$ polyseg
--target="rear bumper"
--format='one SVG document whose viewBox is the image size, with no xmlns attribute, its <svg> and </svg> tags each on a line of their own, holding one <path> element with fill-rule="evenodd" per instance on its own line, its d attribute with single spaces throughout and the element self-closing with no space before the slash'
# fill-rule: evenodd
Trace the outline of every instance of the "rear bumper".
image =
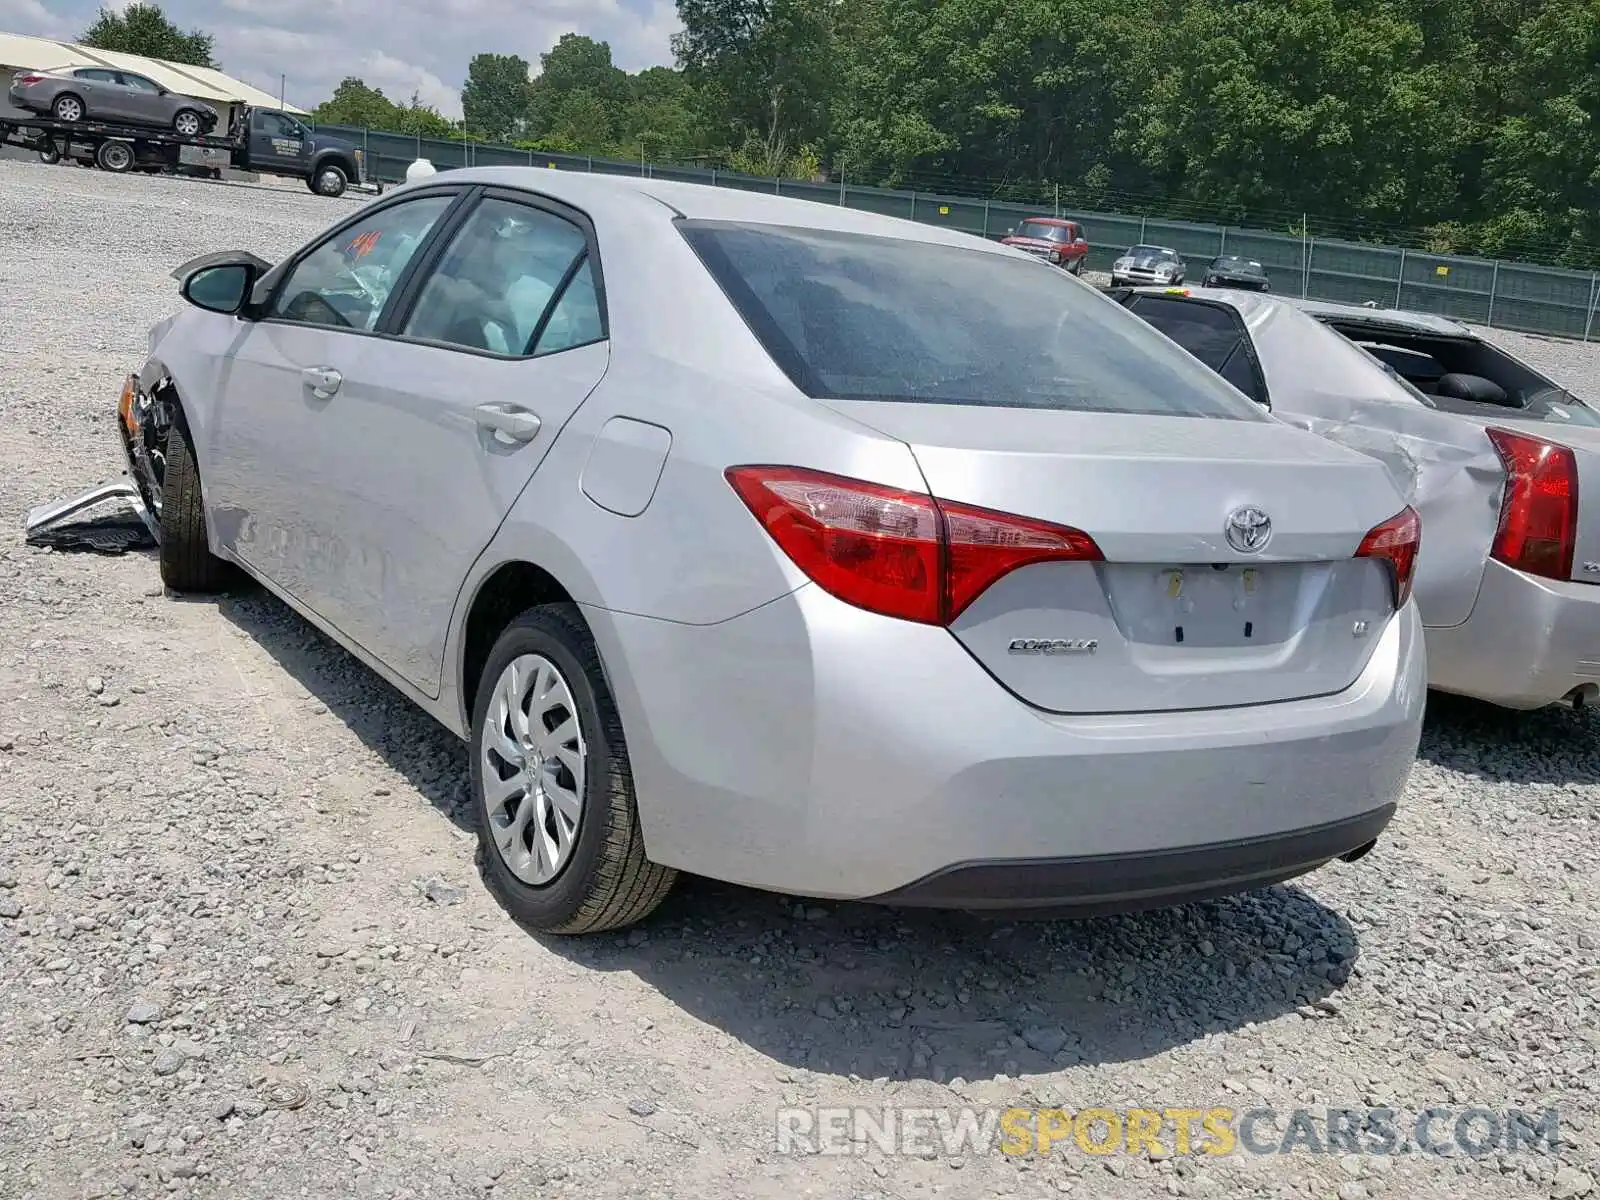
<svg viewBox="0 0 1600 1200">
<path fill-rule="evenodd" d="M 1370 840 L 1392 812 L 1415 758 L 1426 690 L 1422 632 L 1412 604 L 1390 621 L 1359 680 L 1337 695 L 1241 708 L 1144 714 L 1065 716 L 1034 710 L 1000 687 L 947 631 L 868 615 L 810 586 L 719 626 L 692 626 L 586 609 L 610 677 L 628 741 L 647 850 L 652 860 L 711 877 L 792 894 L 966 907 L 1057 907 L 1106 912 L 1246 889 L 1298 874 Z"/>
<path fill-rule="evenodd" d="M 1008 862 L 966 863 L 949 867 L 906 887 L 873 899 L 883 903 L 906 906 L 982 909 L 1026 908 L 1063 916 L 1090 916 L 1201 900 L 1263 887 L 1298 876 L 1374 842 L 1393 817 L 1396 806 L 1390 803 L 1371 812 L 1314 827 L 1255 838 L 1144 853 Z"/>
<path fill-rule="evenodd" d="M 1469 696 L 1514 709 L 1535 709 L 1559 702 L 1580 688 L 1590 693 L 1588 700 L 1600 693 L 1600 585 L 1542 579 L 1489 560 L 1486 565 L 1479 592 L 1470 617 L 1460 625 L 1427 629 L 1430 686 L 1444 691 Z"/>
</svg>

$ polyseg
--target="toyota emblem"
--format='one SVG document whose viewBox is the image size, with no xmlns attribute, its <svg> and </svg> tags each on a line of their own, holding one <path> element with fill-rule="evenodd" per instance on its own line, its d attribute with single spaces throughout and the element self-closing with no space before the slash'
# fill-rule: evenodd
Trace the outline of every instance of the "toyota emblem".
<svg viewBox="0 0 1600 1200">
<path fill-rule="evenodd" d="M 1225 526 L 1225 535 L 1230 547 L 1243 554 L 1257 554 L 1266 547 L 1272 536 L 1272 520 L 1264 511 L 1254 506 L 1246 506 L 1229 513 Z"/>
</svg>

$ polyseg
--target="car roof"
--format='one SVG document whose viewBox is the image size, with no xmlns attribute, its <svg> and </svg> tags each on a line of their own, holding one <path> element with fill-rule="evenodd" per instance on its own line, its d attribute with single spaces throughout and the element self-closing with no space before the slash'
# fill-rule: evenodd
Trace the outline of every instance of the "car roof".
<svg viewBox="0 0 1600 1200">
<path fill-rule="evenodd" d="M 1477 337 L 1466 325 L 1447 317 L 1390 308 L 1379 308 L 1322 301 L 1282 298 L 1314 316 L 1334 318 L 1345 324 L 1359 324 L 1370 328 L 1375 332 L 1389 331 L 1459 337 Z"/>
<path fill-rule="evenodd" d="M 1072 218 L 1062 218 L 1046 216 L 1029 216 L 1021 219 L 1022 222 L 1027 222 L 1052 225 L 1066 225 L 1076 223 Z"/>
<path fill-rule="evenodd" d="M 1465 325 L 1445 317 L 1392 309 L 1378 309 L 1233 289 L 1193 287 L 1169 288 L 1146 286 L 1134 290 L 1151 295 L 1190 295 L 1195 298 L 1227 303 L 1240 310 L 1246 319 L 1277 306 L 1293 307 L 1315 318 L 1332 317 L 1343 323 L 1365 326 L 1376 335 L 1386 331 L 1476 338 L 1476 334 Z"/>
<path fill-rule="evenodd" d="M 886 215 L 809 200 L 731 188 L 642 177 L 599 174 L 533 167 L 484 167 L 447 170 L 387 193 L 396 196 L 411 188 L 452 184 L 475 184 L 527 191 L 566 203 L 588 214 L 593 220 L 658 221 L 665 225 L 675 218 L 765 224 L 869 235 L 955 246 L 1013 256 L 1020 252 L 973 235 Z"/>
</svg>

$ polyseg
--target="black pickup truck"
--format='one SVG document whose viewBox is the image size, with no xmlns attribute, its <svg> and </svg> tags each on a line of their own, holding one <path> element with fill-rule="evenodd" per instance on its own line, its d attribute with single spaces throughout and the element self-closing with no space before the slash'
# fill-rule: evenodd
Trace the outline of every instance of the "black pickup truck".
<svg viewBox="0 0 1600 1200">
<path fill-rule="evenodd" d="M 34 149 L 47 163 L 81 155 L 106 171 L 179 169 L 197 164 L 185 163 L 182 152 L 185 146 L 213 152 L 199 158 L 200 167 L 226 156 L 225 165 L 257 173 L 301 178 L 314 193 L 338 197 L 352 184 L 367 184 L 363 151 L 344 139 L 319 133 L 285 111 L 238 105 L 227 135 L 182 135 L 175 131 L 101 122 L 64 122 L 16 109 L 0 110 L 0 141 Z"/>
</svg>

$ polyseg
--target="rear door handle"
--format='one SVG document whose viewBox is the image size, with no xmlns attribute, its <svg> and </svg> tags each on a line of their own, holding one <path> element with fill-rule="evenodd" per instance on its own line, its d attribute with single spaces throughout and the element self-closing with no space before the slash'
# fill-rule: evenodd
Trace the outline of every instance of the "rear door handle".
<svg viewBox="0 0 1600 1200">
<path fill-rule="evenodd" d="M 327 367 L 308 367 L 301 371 L 302 380 L 312 389 L 314 394 L 322 398 L 329 398 L 338 391 L 342 383 L 342 375 L 337 370 Z"/>
<path fill-rule="evenodd" d="M 474 419 L 478 425 L 495 433 L 512 442 L 521 443 L 531 442 L 537 435 L 541 426 L 538 416 L 527 410 L 512 405 L 497 403 L 485 403 L 474 408 Z"/>
</svg>

